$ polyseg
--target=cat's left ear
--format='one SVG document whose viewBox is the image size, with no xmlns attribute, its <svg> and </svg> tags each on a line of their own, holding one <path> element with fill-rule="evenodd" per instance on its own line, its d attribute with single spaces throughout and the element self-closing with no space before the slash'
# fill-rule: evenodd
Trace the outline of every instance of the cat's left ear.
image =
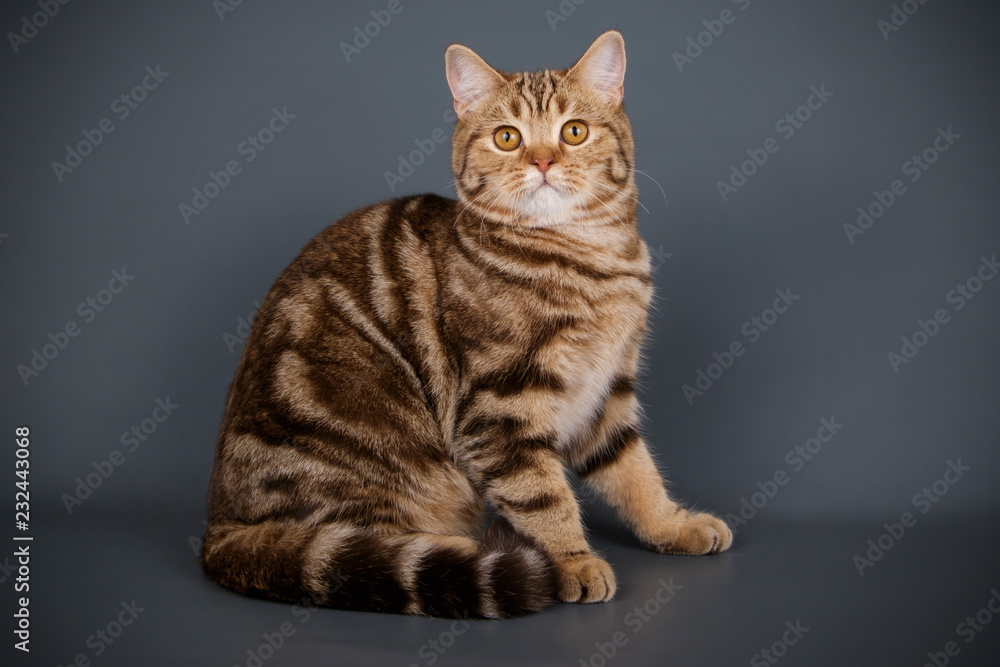
<svg viewBox="0 0 1000 667">
<path fill-rule="evenodd" d="M 446 76 L 454 98 L 454 104 L 457 115 L 461 117 L 478 101 L 495 91 L 505 81 L 502 75 L 483 60 L 472 50 L 462 45 L 453 44 L 446 50 Z"/>
<path fill-rule="evenodd" d="M 567 73 L 579 82 L 604 95 L 615 105 L 620 104 L 623 97 L 623 83 L 626 65 L 626 58 L 624 41 L 618 30 L 609 30 L 599 36 L 577 63 Z"/>
</svg>

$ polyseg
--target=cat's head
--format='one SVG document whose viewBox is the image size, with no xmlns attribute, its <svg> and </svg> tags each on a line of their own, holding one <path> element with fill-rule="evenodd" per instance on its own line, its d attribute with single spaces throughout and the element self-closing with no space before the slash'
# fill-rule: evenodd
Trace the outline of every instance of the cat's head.
<svg viewBox="0 0 1000 667">
<path fill-rule="evenodd" d="M 547 227 L 577 221 L 634 223 L 635 186 L 633 167 L 634 150 L 631 128 L 622 105 L 626 59 L 623 39 L 616 30 L 603 33 L 571 69 L 509 74 L 493 69 L 469 48 L 457 44 L 449 47 L 446 54 L 446 73 L 458 118 L 452 142 L 452 165 L 461 206 L 478 220 L 480 216 L 526 227 Z"/>
</svg>

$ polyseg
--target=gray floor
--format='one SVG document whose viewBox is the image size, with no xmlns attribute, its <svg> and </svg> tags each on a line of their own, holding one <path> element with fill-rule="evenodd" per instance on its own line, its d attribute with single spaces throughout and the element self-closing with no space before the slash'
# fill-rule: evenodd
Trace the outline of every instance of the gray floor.
<svg viewBox="0 0 1000 667">
<path fill-rule="evenodd" d="M 732 552 L 708 558 L 669 557 L 647 552 L 598 508 L 591 511 L 592 540 L 616 568 L 620 592 L 611 604 L 583 606 L 559 605 L 532 617 L 498 622 L 455 623 L 442 620 L 300 608 L 240 597 L 202 578 L 188 538 L 200 531 L 200 517 L 194 513 L 170 515 L 134 507 L 133 513 L 101 517 L 46 518 L 33 543 L 32 584 L 33 651 L 4 664 L 71 665 L 80 653 L 94 665 L 305 665 L 567 665 L 774 665 L 758 653 L 775 645 L 772 660 L 785 665 L 923 665 L 954 640 L 958 652 L 949 665 L 996 665 L 1000 650 L 1000 623 L 958 628 L 967 616 L 993 616 L 983 610 L 1000 583 L 997 553 L 1000 516 L 923 516 L 861 577 L 851 559 L 884 531 L 878 522 L 770 522 L 761 515 L 742 528 Z M 99 628 L 116 635 L 118 617 L 131 623 L 108 645 L 95 633 Z M 278 649 L 260 648 L 268 634 Z M 134 603 L 135 621 L 122 609 Z"/>
</svg>

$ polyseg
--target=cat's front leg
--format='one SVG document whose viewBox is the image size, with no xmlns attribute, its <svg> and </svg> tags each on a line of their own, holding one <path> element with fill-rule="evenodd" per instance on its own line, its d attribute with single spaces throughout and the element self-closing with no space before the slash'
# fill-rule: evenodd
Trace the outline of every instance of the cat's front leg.
<svg viewBox="0 0 1000 667">
<path fill-rule="evenodd" d="M 458 450 L 460 462 L 488 501 L 492 503 L 519 533 L 530 538 L 552 559 L 557 575 L 557 598 L 564 602 L 590 603 L 611 600 L 616 590 L 615 577 L 610 565 L 592 552 L 584 534 L 578 505 L 567 480 L 561 456 L 555 448 L 555 436 L 520 418 L 504 415 L 501 407 L 478 410 L 480 416 L 467 419 L 461 429 Z M 484 412 L 494 412 L 489 416 L 483 416 Z"/>
<path fill-rule="evenodd" d="M 699 555 L 715 553 L 728 549 L 732 543 L 732 532 L 724 521 L 707 512 L 689 512 L 670 498 L 645 442 L 638 432 L 638 404 L 630 381 L 616 383 L 606 402 L 600 421 L 595 427 L 591 438 L 569 453 L 569 462 L 584 482 L 601 495 L 619 514 L 641 540 L 660 553 Z"/>
</svg>

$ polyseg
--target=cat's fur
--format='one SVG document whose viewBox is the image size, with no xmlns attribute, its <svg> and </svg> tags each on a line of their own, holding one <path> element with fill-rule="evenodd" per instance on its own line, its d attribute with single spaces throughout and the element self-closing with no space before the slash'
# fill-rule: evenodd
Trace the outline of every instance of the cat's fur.
<svg viewBox="0 0 1000 667">
<path fill-rule="evenodd" d="M 320 233 L 276 281 L 259 310 L 228 397 L 213 471 L 202 562 L 209 577 L 241 593 L 341 608 L 442 616 L 505 617 L 536 611 L 551 602 L 609 601 L 616 589 L 612 568 L 589 547 L 565 469 L 572 469 L 618 511 L 643 542 L 661 553 L 708 554 L 729 548 L 733 535 L 722 521 L 708 514 L 688 512 L 670 499 L 639 430 L 639 409 L 634 389 L 651 290 L 649 255 L 637 232 L 633 140 L 622 102 L 625 53 L 620 33 L 608 31 L 568 70 L 510 74 L 496 72 L 466 47 L 453 45 L 446 54 L 446 71 L 458 115 L 451 158 L 459 201 L 426 195 L 389 201 L 355 211 Z M 560 141 L 560 127 L 571 119 L 587 123 L 590 134 L 579 146 Z M 499 150 L 492 135 L 501 126 L 517 127 L 524 143 L 512 152 Z M 484 509 L 488 502 L 503 517 L 483 539 Z"/>
</svg>

